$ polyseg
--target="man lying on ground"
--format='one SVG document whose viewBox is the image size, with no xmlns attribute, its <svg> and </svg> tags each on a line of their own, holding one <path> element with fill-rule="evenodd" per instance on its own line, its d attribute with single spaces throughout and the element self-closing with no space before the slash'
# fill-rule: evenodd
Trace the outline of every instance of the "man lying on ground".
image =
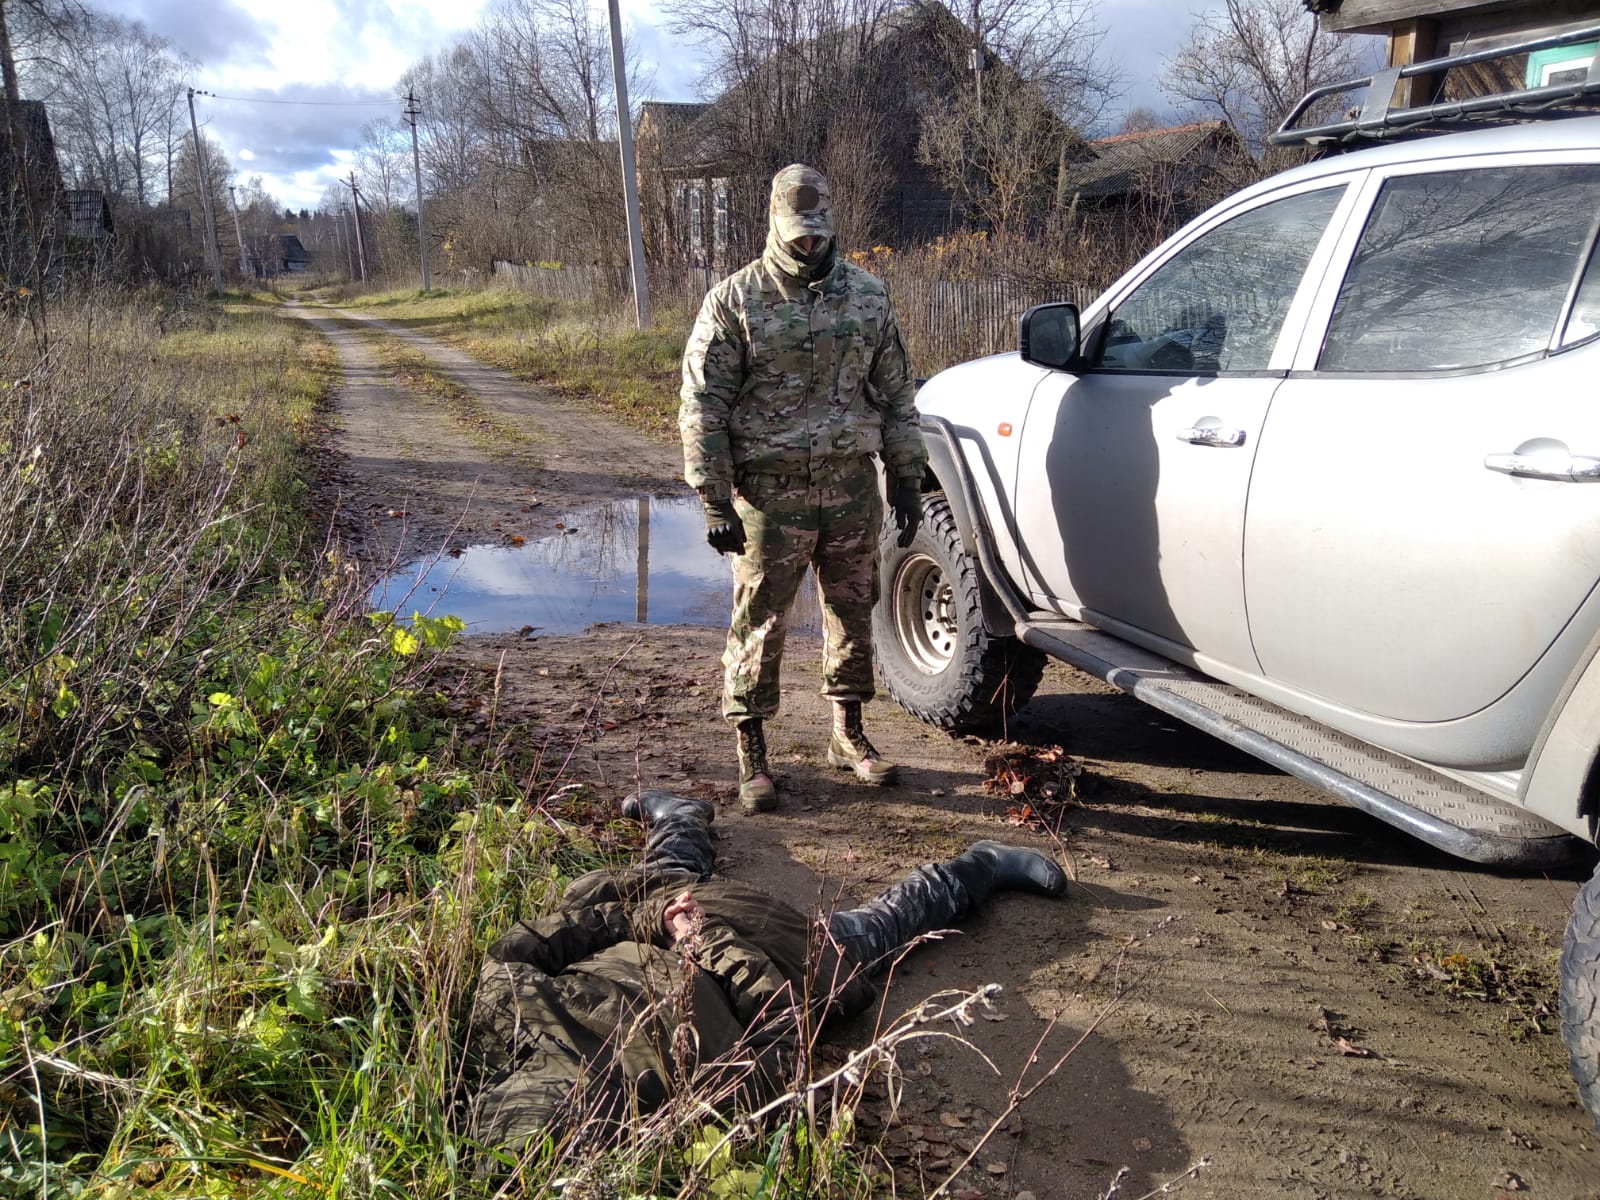
<svg viewBox="0 0 1600 1200">
<path fill-rule="evenodd" d="M 861 1013 L 877 999 L 872 979 L 918 936 L 949 926 L 998 891 L 1017 889 L 1058 897 L 1068 881 L 1058 865 L 1038 852 L 981 840 L 950 862 L 925 864 L 863 907 L 817 918 L 744 883 L 713 876 L 712 804 L 652 790 L 625 799 L 622 812 L 649 825 L 644 864 L 641 868 L 592 872 L 572 882 L 554 914 L 517 925 L 492 947 L 482 968 L 469 1025 L 467 1056 L 472 1135 L 483 1144 L 510 1146 L 545 1137 L 605 1138 L 687 1090 L 724 1112 L 749 1112 L 784 1093 L 823 1018 Z"/>
</svg>

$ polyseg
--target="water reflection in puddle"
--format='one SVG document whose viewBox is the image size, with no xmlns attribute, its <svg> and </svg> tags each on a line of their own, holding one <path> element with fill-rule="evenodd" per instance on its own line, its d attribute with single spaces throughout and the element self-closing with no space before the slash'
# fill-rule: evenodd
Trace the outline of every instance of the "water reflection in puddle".
<svg viewBox="0 0 1600 1200">
<path fill-rule="evenodd" d="M 373 589 L 369 599 L 376 610 L 458 615 L 473 633 L 518 631 L 528 625 L 545 634 L 572 634 L 600 622 L 726 626 L 731 608 L 731 561 L 705 545 L 705 527 L 698 499 L 640 499 L 587 508 L 564 518 L 565 532 L 515 547 L 496 544 L 466 548 L 459 555 L 417 561 L 386 576 Z M 791 614 L 791 629 L 820 633 L 820 609 L 813 575 L 808 574 Z"/>
</svg>

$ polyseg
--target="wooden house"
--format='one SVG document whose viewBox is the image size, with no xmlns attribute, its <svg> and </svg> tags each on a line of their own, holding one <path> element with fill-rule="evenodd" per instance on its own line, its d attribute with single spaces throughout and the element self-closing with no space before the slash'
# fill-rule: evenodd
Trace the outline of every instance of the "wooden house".
<svg viewBox="0 0 1600 1200">
<path fill-rule="evenodd" d="M 940 99 L 972 84 L 968 66 L 951 55 L 950 47 L 971 37 L 943 4 L 915 3 L 896 10 L 860 38 L 847 58 L 852 76 L 838 90 L 870 98 L 865 128 L 830 127 L 813 131 L 815 144 L 833 147 L 871 140 L 861 172 L 873 178 L 868 212 L 858 206 L 864 189 L 829 168 L 826 156 L 813 153 L 810 164 L 829 172 L 842 236 L 862 247 L 876 241 L 899 246 L 927 241 L 963 223 L 965 217 L 949 191 L 917 156 L 923 125 Z M 805 146 L 778 146 L 752 151 L 749 93 L 763 86 L 760 69 L 751 80 L 705 103 L 644 102 L 636 133 L 648 255 L 658 261 L 674 261 L 724 274 L 760 252 L 766 234 L 767 188 L 773 172 L 790 162 L 807 160 Z M 986 75 L 1006 70 L 990 57 Z M 1058 132 L 1062 141 L 1074 136 L 1063 121 Z M 858 203 L 857 211 L 842 218 L 842 206 Z"/>
<path fill-rule="evenodd" d="M 111 240 L 116 233 L 110 206 L 103 191 L 96 189 L 68 189 L 65 194 L 69 222 L 68 235 L 79 242 L 97 244 Z"/>
<path fill-rule="evenodd" d="M 1237 185 L 1252 167 L 1250 157 L 1241 137 L 1226 121 L 1215 120 L 1170 127 L 1133 131 L 1087 142 L 1064 169 L 1061 187 L 1064 199 L 1078 210 L 1132 209 L 1156 203 L 1172 208 L 1172 213 L 1180 222 L 1197 213 L 1209 203 L 1219 182 Z"/>
<path fill-rule="evenodd" d="M 12 110 L 0 97 L 0 281 L 18 284 L 56 278 L 59 273 L 64 235 L 68 222 L 66 197 L 48 114 L 42 101 L 22 100 Z"/>
</svg>

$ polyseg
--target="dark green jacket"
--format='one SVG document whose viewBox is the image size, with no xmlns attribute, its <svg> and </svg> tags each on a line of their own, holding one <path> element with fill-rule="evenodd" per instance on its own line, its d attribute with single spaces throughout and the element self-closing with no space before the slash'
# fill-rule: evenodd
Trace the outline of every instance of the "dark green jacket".
<svg viewBox="0 0 1600 1200">
<path fill-rule="evenodd" d="M 573 882 L 555 914 L 519 924 L 492 947 L 482 968 L 469 1026 L 467 1061 L 473 1136 L 487 1144 L 505 1144 L 576 1128 L 580 1122 L 621 1123 L 661 1106 L 682 1079 L 724 1111 L 749 1111 L 778 1095 L 794 1080 L 797 1059 L 824 1015 L 857 1013 L 874 1003 L 875 990 L 858 969 L 829 943 L 817 921 L 747 885 L 719 878 L 701 883 L 689 872 L 593 872 Z M 707 915 L 690 970 L 682 947 L 671 947 L 661 917 L 670 900 L 689 887 Z"/>
</svg>

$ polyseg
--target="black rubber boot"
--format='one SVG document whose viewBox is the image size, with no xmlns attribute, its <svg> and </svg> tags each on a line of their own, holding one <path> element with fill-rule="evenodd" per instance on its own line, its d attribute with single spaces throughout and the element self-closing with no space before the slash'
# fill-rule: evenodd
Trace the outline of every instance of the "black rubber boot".
<svg viewBox="0 0 1600 1200">
<path fill-rule="evenodd" d="M 677 812 L 691 812 L 697 815 L 708 825 L 715 822 L 715 806 L 706 800 L 680 796 L 664 790 L 652 788 L 631 793 L 621 802 L 621 814 L 626 818 L 654 824 Z"/>
<path fill-rule="evenodd" d="M 938 864 L 926 864 L 915 869 L 904 879 L 859 908 L 831 914 L 828 923 L 829 932 L 849 957 L 872 973 L 889 967 L 896 953 L 922 934 L 947 927 L 963 911 L 961 885 Z"/>
<path fill-rule="evenodd" d="M 941 865 L 941 869 L 954 878 L 964 895 L 965 902 L 958 915 L 963 915 L 984 903 L 993 892 L 1019 890 L 1050 896 L 1058 896 L 1064 893 L 1068 882 L 1065 873 L 1053 860 L 1034 850 L 1007 846 L 988 839 L 976 843 L 960 856 Z"/>
<path fill-rule="evenodd" d="M 985 840 L 977 842 L 962 855 L 944 864 L 927 863 L 860 908 L 832 914 L 828 924 L 831 935 L 854 960 L 872 972 L 888 967 L 895 953 L 922 934 L 949 927 L 953 921 L 969 913 L 996 891 L 1019 890 L 1057 897 L 1066 891 L 1067 876 L 1055 862 L 1038 852 Z"/>
<path fill-rule="evenodd" d="M 690 871 L 703 880 L 710 876 L 714 868 L 715 853 L 710 835 L 710 826 L 715 814 L 714 806 L 703 800 L 679 796 L 657 789 L 650 789 L 625 797 L 620 808 L 623 816 L 644 821 L 647 826 L 645 869 Z"/>
</svg>

